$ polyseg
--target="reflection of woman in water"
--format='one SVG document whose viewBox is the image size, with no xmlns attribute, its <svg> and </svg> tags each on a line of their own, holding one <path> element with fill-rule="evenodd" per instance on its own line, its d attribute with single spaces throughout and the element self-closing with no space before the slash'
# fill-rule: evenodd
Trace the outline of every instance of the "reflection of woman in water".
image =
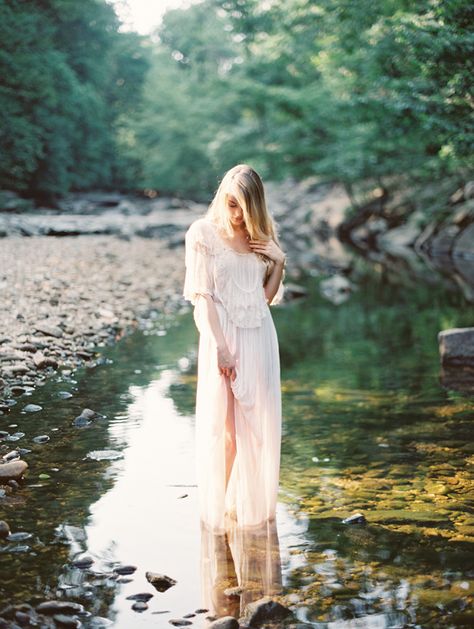
<svg viewBox="0 0 474 629">
<path fill-rule="evenodd" d="M 219 617 L 228 615 L 237 618 L 242 616 L 248 604 L 264 596 L 270 596 L 281 592 L 281 567 L 279 545 L 275 519 L 256 529 L 243 529 L 239 527 L 231 527 L 226 534 L 214 534 L 207 526 L 201 525 L 201 569 L 202 605 L 213 614 Z"/>
<path fill-rule="evenodd" d="M 200 333 L 196 406 L 196 437 L 197 471 L 201 521 L 215 532 L 223 532 L 230 520 L 243 527 L 256 527 L 274 518 L 279 477 L 281 426 L 281 398 L 278 341 L 269 306 L 280 301 L 283 293 L 282 280 L 285 256 L 278 243 L 275 226 L 266 206 L 263 184 L 258 174 L 249 166 L 239 164 L 226 173 L 205 216 L 194 221 L 186 233 L 186 274 L 183 295 L 194 304 L 194 318 Z"/>
</svg>

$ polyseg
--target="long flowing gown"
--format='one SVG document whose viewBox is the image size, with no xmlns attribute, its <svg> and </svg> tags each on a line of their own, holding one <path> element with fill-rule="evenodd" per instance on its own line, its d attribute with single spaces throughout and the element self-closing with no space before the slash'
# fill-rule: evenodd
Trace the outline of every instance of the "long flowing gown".
<svg viewBox="0 0 474 629">
<path fill-rule="evenodd" d="M 220 235 L 215 224 L 205 216 L 193 222 L 186 233 L 185 265 L 186 269 L 183 296 L 194 305 L 194 320 L 199 331 L 198 374 L 196 401 L 196 447 L 197 479 L 201 522 L 214 531 L 224 531 L 229 518 L 241 527 L 255 527 L 275 517 L 276 503 L 279 479 L 281 432 L 281 399 L 279 351 L 276 331 L 264 291 L 265 262 L 254 252 L 240 253 L 231 248 Z M 225 378 L 218 370 L 216 347 L 205 321 L 204 298 L 198 298 L 199 293 L 212 295 L 228 348 L 235 358 L 236 378 L 230 384 L 233 394 L 236 441 L 236 455 L 226 491 L 225 428 L 227 409 L 227 389 Z M 272 304 L 281 301 L 284 288 L 282 282 Z"/>
</svg>

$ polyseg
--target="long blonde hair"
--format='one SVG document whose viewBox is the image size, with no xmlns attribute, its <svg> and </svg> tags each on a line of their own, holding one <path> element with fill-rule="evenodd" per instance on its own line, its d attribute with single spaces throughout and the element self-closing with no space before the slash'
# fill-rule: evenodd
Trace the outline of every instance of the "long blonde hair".
<svg viewBox="0 0 474 629">
<path fill-rule="evenodd" d="M 231 239 L 233 230 L 226 204 L 228 195 L 234 196 L 242 210 L 245 226 L 251 239 L 268 240 L 272 239 L 281 247 L 278 236 L 276 223 L 267 208 L 263 184 L 259 174 L 251 167 L 245 164 L 238 164 L 226 172 L 206 213 L 207 217 Z M 265 256 L 258 254 L 264 261 L 267 266 L 265 282 L 272 270 L 274 262 Z"/>
</svg>

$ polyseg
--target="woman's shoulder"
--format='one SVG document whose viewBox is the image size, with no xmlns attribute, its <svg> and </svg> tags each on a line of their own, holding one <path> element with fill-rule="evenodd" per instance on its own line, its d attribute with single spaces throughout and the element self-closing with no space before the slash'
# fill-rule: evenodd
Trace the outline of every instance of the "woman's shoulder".
<svg viewBox="0 0 474 629">
<path fill-rule="evenodd" d="M 215 230 L 216 228 L 213 222 L 206 216 L 201 216 L 193 221 L 186 232 L 186 240 L 197 242 L 207 246 L 211 251 L 214 247 L 215 241 Z"/>
</svg>

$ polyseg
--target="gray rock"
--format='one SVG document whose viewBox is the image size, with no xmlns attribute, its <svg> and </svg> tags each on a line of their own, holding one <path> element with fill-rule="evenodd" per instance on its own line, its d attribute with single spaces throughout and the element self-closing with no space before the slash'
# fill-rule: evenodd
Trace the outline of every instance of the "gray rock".
<svg viewBox="0 0 474 629">
<path fill-rule="evenodd" d="M 23 409 L 23 411 L 28 412 L 37 412 L 42 410 L 42 408 L 40 405 L 34 404 L 27 404 Z"/>
<path fill-rule="evenodd" d="M 175 585 L 176 585 L 177 581 L 166 575 L 155 573 L 150 571 L 146 571 L 146 578 L 158 591 L 163 592 Z"/>
<path fill-rule="evenodd" d="M 61 399 L 68 399 L 72 397 L 72 393 L 71 393 L 67 391 L 60 391 L 57 393 L 57 397 Z"/>
<path fill-rule="evenodd" d="M 292 615 L 291 611 L 276 601 L 274 601 L 269 597 L 265 597 L 247 605 L 245 612 L 244 621 L 251 627 L 258 627 L 265 622 L 281 621 Z"/>
<path fill-rule="evenodd" d="M 82 556 L 84 557 L 77 558 L 73 560 L 72 565 L 78 568 L 83 569 L 89 568 L 89 567 L 93 565 L 94 561 L 93 557 L 87 556 Z"/>
<path fill-rule="evenodd" d="M 226 616 L 216 620 L 209 625 L 207 629 L 239 629 L 239 623 L 234 617 L 230 616 Z"/>
<path fill-rule="evenodd" d="M 35 324 L 35 330 L 42 333 L 47 336 L 52 336 L 56 338 L 62 337 L 63 331 L 57 326 L 42 322 L 38 322 L 40 323 Z"/>
<path fill-rule="evenodd" d="M 11 480 L 10 479 L 16 480 L 20 480 L 24 473 L 27 469 L 28 465 L 25 461 L 21 460 L 17 460 L 0 465 L 0 482 Z"/>
<path fill-rule="evenodd" d="M 57 369 L 58 363 L 54 358 L 45 356 L 40 352 L 36 352 L 33 356 L 33 361 L 35 365 L 38 369 L 43 369 L 49 367 L 53 367 L 51 368 Z"/>
<path fill-rule="evenodd" d="M 192 624 L 192 622 L 188 620 L 182 619 L 170 619 L 169 622 L 171 624 L 174 626 L 180 627 L 183 626 L 188 626 Z"/>
<path fill-rule="evenodd" d="M 49 615 L 58 614 L 78 614 L 84 612 L 84 608 L 81 604 L 70 601 L 64 601 L 53 600 L 49 601 L 45 601 L 41 603 L 35 608 L 38 613 Z"/>
<path fill-rule="evenodd" d="M 123 566 L 119 566 L 114 569 L 114 572 L 121 575 L 128 575 L 132 574 L 137 570 L 137 566 L 127 565 L 121 565 Z"/>
<path fill-rule="evenodd" d="M 148 609 L 148 605 L 146 602 L 142 601 L 136 601 L 132 606 L 133 611 L 142 612 Z"/>
<path fill-rule="evenodd" d="M 12 533 L 7 536 L 7 541 L 14 542 L 24 541 L 33 537 L 31 533 L 21 531 L 21 532 Z"/>
<path fill-rule="evenodd" d="M 72 616 L 68 616 L 64 614 L 54 614 L 53 618 L 55 622 L 59 627 L 76 628 L 81 628 L 82 624 L 79 619 Z"/>
<path fill-rule="evenodd" d="M 444 365 L 467 365 L 474 366 L 474 327 L 469 328 L 455 328 L 442 331 L 438 334 L 438 340 L 441 363 Z"/>
<path fill-rule="evenodd" d="M 134 594 L 133 594 L 126 597 L 127 600 L 134 600 L 147 602 L 152 598 L 153 598 L 154 594 L 147 592 L 142 592 Z"/>
<path fill-rule="evenodd" d="M 97 413 L 91 409 L 87 408 L 86 408 L 82 410 L 80 415 L 85 418 L 90 420 L 96 418 L 98 415 L 98 413 Z"/>
<path fill-rule="evenodd" d="M 50 439 L 51 438 L 47 435 L 38 435 L 33 438 L 33 442 L 40 444 L 43 444 L 49 441 Z"/>
</svg>

